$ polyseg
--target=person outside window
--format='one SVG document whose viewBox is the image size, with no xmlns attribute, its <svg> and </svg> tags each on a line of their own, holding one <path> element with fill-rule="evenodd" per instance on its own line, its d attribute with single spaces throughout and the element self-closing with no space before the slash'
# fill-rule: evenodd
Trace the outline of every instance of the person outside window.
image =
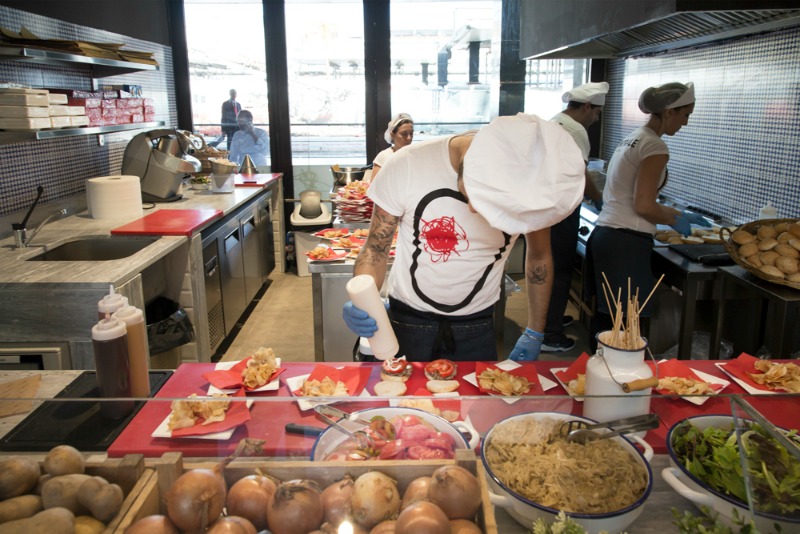
<svg viewBox="0 0 800 534">
<path fill-rule="evenodd" d="M 551 240 L 554 266 L 553 286 L 544 333 L 543 352 L 563 352 L 571 350 L 575 345 L 575 341 L 564 333 L 565 327 L 574 320 L 571 316 L 564 315 L 568 300 L 577 247 L 580 210 L 580 205 L 565 219 L 551 228 Z M 610 85 L 605 82 L 582 84 L 563 94 L 562 99 L 567 105 L 566 109 L 554 116 L 551 121 L 558 123 L 569 133 L 580 149 L 585 163 L 588 163 L 590 146 L 587 128 L 599 119 Z M 584 170 L 585 174 L 584 197 L 591 198 L 596 206 L 601 205 L 602 196 L 588 172 Z"/>
<path fill-rule="evenodd" d="M 582 199 L 584 165 L 579 149 L 562 127 L 532 115 L 521 114 L 497 118 L 477 132 L 473 131 L 414 144 L 394 154 L 367 191 L 374 204 L 369 235 L 354 265 L 354 275 L 371 274 L 379 288 L 383 284 L 393 237 L 398 229 L 395 260 L 389 276 L 389 315 L 402 354 L 415 361 L 429 361 L 440 358 L 469 361 L 497 359 L 493 319 L 494 307 L 500 297 L 505 262 L 519 234 L 526 236 L 526 287 L 529 309 L 527 326 L 509 357 L 515 360 L 535 360 L 539 356 L 552 281 L 550 226 L 570 214 Z M 348 301 L 343 308 L 343 318 L 350 329 L 361 337 L 371 337 L 377 329 L 375 320 Z"/>
<path fill-rule="evenodd" d="M 238 115 L 241 110 L 241 105 L 236 101 L 237 93 L 235 89 L 231 89 L 229 93 L 230 98 L 222 103 L 221 110 L 221 129 L 226 138 L 227 148 L 230 152 L 233 135 L 238 131 L 237 120 L 236 121 Z"/>
<path fill-rule="evenodd" d="M 411 144 L 413 140 L 414 130 L 414 125 L 413 120 L 409 114 L 403 113 L 399 113 L 389 122 L 384 137 L 385 141 L 391 145 L 390 147 L 377 154 L 373 161 L 373 171 L 370 180 L 374 179 L 380 170 L 395 153 L 402 148 Z"/>
<path fill-rule="evenodd" d="M 245 156 L 249 155 L 256 166 L 259 167 L 267 165 L 267 156 L 269 149 L 269 138 L 266 131 L 253 125 L 253 114 L 248 110 L 243 110 L 238 114 L 237 123 L 239 130 L 234 134 L 230 149 L 229 160 L 239 164 L 243 163 Z"/>
</svg>

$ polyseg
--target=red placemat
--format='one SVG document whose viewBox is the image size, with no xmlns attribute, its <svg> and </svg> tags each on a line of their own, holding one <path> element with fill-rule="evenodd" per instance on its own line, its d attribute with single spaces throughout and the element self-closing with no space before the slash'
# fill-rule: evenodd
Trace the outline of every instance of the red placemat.
<svg viewBox="0 0 800 534">
<path fill-rule="evenodd" d="M 489 369 L 493 369 L 519 377 L 527 379 L 530 385 L 530 390 L 522 395 L 543 395 L 544 391 L 539 380 L 538 372 L 535 366 L 529 363 L 525 363 L 519 362 L 520 366 L 510 370 L 500 368 L 493 364 L 485 362 L 476 362 L 475 373 L 475 380 L 478 384 L 478 388 L 481 393 L 502 396 L 502 394 L 493 390 L 487 390 L 481 387 L 479 377 L 484 370 Z"/>
<path fill-rule="evenodd" d="M 162 209 L 110 231 L 114 235 L 166 235 L 191 236 L 195 231 L 214 219 L 222 217 L 224 211 L 211 209 L 207 210 Z"/>
<path fill-rule="evenodd" d="M 673 377 L 691 379 L 701 382 L 705 382 L 691 368 L 682 362 L 676 359 L 671 359 L 658 362 L 658 371 L 657 376 L 660 378 Z M 713 391 L 718 391 L 724 387 L 722 384 L 707 382 Z M 666 395 L 674 395 L 670 390 L 656 388 L 656 392 Z M 652 361 L 647 361 L 648 364 L 656 375 L 655 365 Z"/>
<path fill-rule="evenodd" d="M 724 369 L 732 375 L 746 383 L 750 386 L 758 390 L 774 392 L 775 390 L 752 380 L 748 373 L 753 374 L 764 374 L 753 366 L 759 359 L 743 352 L 739 357 L 724 364 Z"/>
<path fill-rule="evenodd" d="M 586 364 L 589 358 L 588 354 L 584 352 L 581 356 L 577 359 L 565 370 L 554 373 L 565 385 L 572 380 L 576 380 L 579 374 L 586 374 Z"/>
<path fill-rule="evenodd" d="M 243 386 L 242 379 L 242 371 L 245 369 L 250 358 L 245 358 L 229 369 L 225 370 L 216 370 L 205 373 L 202 375 L 210 384 L 219 389 L 229 389 L 240 388 Z M 267 383 L 277 380 L 278 376 L 286 369 L 282 367 L 278 367 Z M 245 390 L 250 391 L 257 388 L 244 387 Z"/>
<path fill-rule="evenodd" d="M 360 395 L 366 385 L 371 373 L 371 369 L 366 367 L 344 367 L 340 369 L 324 365 L 316 365 L 306 380 L 316 380 L 321 381 L 327 377 L 336 382 L 340 381 L 344 383 L 350 396 L 356 396 Z M 301 397 L 300 393 L 297 389 L 294 394 Z"/>
<path fill-rule="evenodd" d="M 200 420 L 194 426 L 190 427 L 172 430 L 172 437 L 200 436 L 225 431 L 239 426 L 250 420 L 251 416 L 247 403 L 238 401 L 233 401 L 225 414 L 224 420 L 207 424 L 203 424 L 204 421 Z M 240 389 L 231 397 L 245 398 L 244 391 Z"/>
</svg>

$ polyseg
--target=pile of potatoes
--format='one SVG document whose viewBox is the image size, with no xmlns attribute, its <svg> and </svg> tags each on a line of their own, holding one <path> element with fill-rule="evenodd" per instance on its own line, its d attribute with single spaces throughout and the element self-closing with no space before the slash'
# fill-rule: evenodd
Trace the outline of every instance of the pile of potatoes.
<svg viewBox="0 0 800 534">
<path fill-rule="evenodd" d="M 13 456 L 0 460 L 0 534 L 33 534 L 43 532 L 50 534 L 98 534 L 103 532 L 107 523 L 119 513 L 125 496 L 120 486 L 110 483 L 101 477 L 86 475 L 83 455 L 76 449 L 66 444 L 55 447 L 48 452 L 41 466 L 38 461 L 29 458 Z"/>
<path fill-rule="evenodd" d="M 764 273 L 774 277 L 792 282 L 800 282 L 800 223 L 793 223 L 783 222 L 775 224 L 764 224 L 758 227 L 755 234 L 742 229 L 734 231 L 731 235 L 731 240 L 737 247 L 738 254 L 746 263 Z"/>
</svg>

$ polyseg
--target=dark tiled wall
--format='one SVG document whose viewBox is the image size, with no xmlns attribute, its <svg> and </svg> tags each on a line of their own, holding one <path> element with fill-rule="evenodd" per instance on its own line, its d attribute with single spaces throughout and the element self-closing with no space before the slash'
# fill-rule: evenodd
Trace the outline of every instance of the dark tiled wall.
<svg viewBox="0 0 800 534">
<path fill-rule="evenodd" d="M 85 180 L 94 177 L 120 173 L 123 152 L 128 142 L 138 131 L 107 134 L 104 138 L 104 146 L 100 146 L 97 135 L 70 137 L 59 139 L 19 142 L 0 146 L 0 216 L 27 208 L 34 197 L 36 185 L 43 185 L 45 189 L 41 204 L 85 192 Z M 104 85 L 129 84 L 142 84 L 145 97 L 155 99 L 156 121 L 164 121 L 167 126 L 177 124 L 171 49 L 161 45 L 87 27 L 78 26 L 61 21 L 0 6 L 0 26 L 17 32 L 23 26 L 41 38 L 74 39 L 98 42 L 123 43 L 127 49 L 154 52 L 160 66 L 158 71 L 143 71 L 110 77 L 93 79 L 90 69 L 77 65 L 60 66 L 29 64 L 20 61 L 0 60 L 0 82 L 24 83 L 39 87 L 90 89 Z"/>
<path fill-rule="evenodd" d="M 646 122 L 647 117 L 639 111 L 637 104 L 640 93 L 647 87 L 673 81 L 695 82 L 697 104 L 689 122 L 676 136 L 664 138 L 670 148 L 669 182 L 663 193 L 687 204 L 703 207 L 735 223 L 742 223 L 757 218 L 758 211 L 769 201 L 777 208 L 779 217 L 800 218 L 800 27 L 691 50 L 673 52 L 656 57 L 611 61 L 609 67 L 608 80 L 612 88 L 604 110 L 602 157 L 607 160 L 627 133 Z"/>
</svg>

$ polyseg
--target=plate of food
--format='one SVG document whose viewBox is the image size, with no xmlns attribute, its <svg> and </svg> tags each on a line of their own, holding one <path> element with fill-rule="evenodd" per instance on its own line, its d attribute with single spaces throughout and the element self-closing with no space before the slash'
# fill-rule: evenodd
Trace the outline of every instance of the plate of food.
<svg viewBox="0 0 800 534">
<path fill-rule="evenodd" d="M 317 365 L 310 374 L 286 378 L 285 382 L 294 396 L 300 398 L 298 405 L 301 411 L 311 410 L 315 405 L 327 403 L 331 401 L 322 401 L 314 398 L 327 397 L 370 397 L 369 393 L 365 387 L 371 371 L 370 367 L 342 367 L 338 368 L 325 365 Z"/>
<path fill-rule="evenodd" d="M 195 190 L 207 190 L 211 188 L 212 180 L 208 175 L 202 175 L 198 174 L 189 179 L 188 182 L 191 188 Z"/>
<path fill-rule="evenodd" d="M 306 255 L 310 261 L 317 262 L 327 262 L 339 260 L 345 258 L 348 252 L 347 250 L 339 250 L 324 246 L 318 246 L 313 249 L 306 252 Z"/>
<path fill-rule="evenodd" d="M 582 403 L 585 389 L 586 363 L 590 356 L 584 352 L 568 368 L 552 368 L 551 371 L 558 382 L 566 391 L 567 393 L 578 401 Z"/>
<path fill-rule="evenodd" d="M 495 364 L 489 364 L 482 362 L 476 362 L 476 371 L 464 376 L 464 380 L 478 387 L 481 392 L 496 396 L 501 396 L 508 403 L 519 401 L 521 396 L 530 395 L 539 395 L 556 386 L 556 383 L 538 374 L 534 366 L 523 364 L 510 360 L 506 360 Z"/>
<path fill-rule="evenodd" d="M 335 240 L 349 235 L 350 233 L 349 228 L 331 228 L 325 229 L 319 231 L 314 234 L 316 236 L 324 239 Z"/>
<path fill-rule="evenodd" d="M 250 420 L 249 408 L 254 400 L 230 400 L 234 398 L 244 399 L 244 392 L 240 389 L 236 394 L 231 396 L 221 393 L 205 397 L 201 397 L 193 394 L 186 399 L 174 400 L 171 404 L 171 412 L 150 435 L 154 438 L 190 438 L 210 440 L 227 440 L 231 438 L 236 428 Z"/>
<path fill-rule="evenodd" d="M 718 362 L 714 364 L 729 376 L 750 394 L 771 394 L 785 392 L 800 393 L 800 366 L 793 363 L 783 363 L 759 359 L 747 354 L 743 353 L 737 358 L 726 362 Z"/>
<path fill-rule="evenodd" d="M 365 239 L 368 237 L 369 233 L 369 229 L 363 228 L 357 228 L 359 229 L 354 229 L 352 233 L 351 232 L 352 237 L 361 238 Z"/>
<path fill-rule="evenodd" d="M 277 378 L 285 370 L 280 367 L 281 359 L 276 357 L 272 349 L 261 347 L 251 355 L 239 361 L 218 362 L 215 366 L 215 370 L 202 375 L 210 384 L 208 391 L 209 395 L 216 393 L 233 393 L 240 388 L 244 388 L 246 392 L 260 392 L 277 390 L 280 384 Z"/>
<path fill-rule="evenodd" d="M 343 236 L 333 241 L 332 245 L 337 248 L 348 249 L 360 249 L 366 241 L 365 239 L 358 238 L 351 236 Z"/>
<path fill-rule="evenodd" d="M 711 395 L 715 395 L 731 383 L 728 381 L 692 368 L 680 361 L 675 359 L 658 361 L 658 372 L 659 382 L 654 391 L 664 395 L 681 395 L 682 399 L 697 405 L 702 405 L 709 399 Z M 652 368 L 653 364 L 648 362 Z"/>
</svg>

